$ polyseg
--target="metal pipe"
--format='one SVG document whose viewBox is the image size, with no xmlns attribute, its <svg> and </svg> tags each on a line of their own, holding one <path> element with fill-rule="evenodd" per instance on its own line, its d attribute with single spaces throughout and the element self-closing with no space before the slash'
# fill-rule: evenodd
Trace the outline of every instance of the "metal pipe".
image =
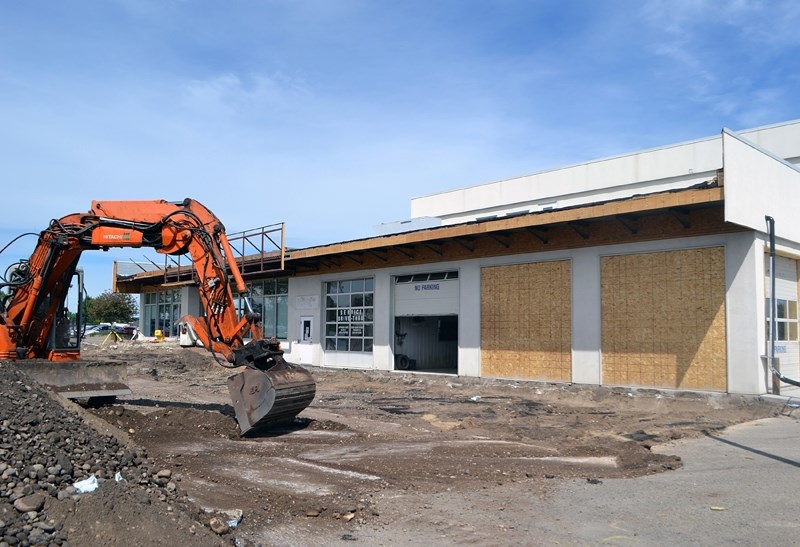
<svg viewBox="0 0 800 547">
<path fill-rule="evenodd" d="M 777 314 L 777 301 L 775 297 L 776 289 L 776 280 L 775 269 L 776 263 L 775 240 L 775 232 L 774 234 L 775 223 L 774 218 L 770 216 L 764 216 L 767 223 L 769 239 L 770 275 L 770 330 L 769 351 L 770 365 L 774 360 L 775 354 L 776 323 L 775 318 Z"/>
<path fill-rule="evenodd" d="M 770 369 L 776 377 L 775 373 L 777 369 L 774 365 L 775 357 L 775 342 L 777 325 L 775 320 L 777 313 L 777 301 L 775 297 L 776 289 L 776 284 L 775 267 L 776 263 L 775 244 L 775 233 L 774 235 L 775 222 L 773 217 L 767 215 L 765 218 L 767 225 L 769 240 L 769 258 L 770 278 L 769 319 L 770 323 L 769 336 L 768 363 Z M 773 381 L 773 392 L 778 395 L 780 388 L 779 382 Z"/>
</svg>

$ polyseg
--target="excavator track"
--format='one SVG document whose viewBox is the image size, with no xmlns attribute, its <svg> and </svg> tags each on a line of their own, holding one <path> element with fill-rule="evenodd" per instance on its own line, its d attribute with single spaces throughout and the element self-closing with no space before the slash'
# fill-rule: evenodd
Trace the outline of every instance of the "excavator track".
<svg viewBox="0 0 800 547">
<path fill-rule="evenodd" d="M 228 379 L 228 388 L 242 436 L 255 435 L 278 424 L 290 422 L 313 401 L 316 391 L 316 385 L 312 375 L 303 367 L 286 362 L 279 353 L 270 358 L 268 368 L 248 367 Z"/>
</svg>

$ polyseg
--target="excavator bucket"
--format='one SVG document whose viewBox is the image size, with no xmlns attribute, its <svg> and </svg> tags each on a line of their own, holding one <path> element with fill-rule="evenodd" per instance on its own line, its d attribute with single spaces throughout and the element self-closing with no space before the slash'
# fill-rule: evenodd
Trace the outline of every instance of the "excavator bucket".
<svg viewBox="0 0 800 547">
<path fill-rule="evenodd" d="M 71 399 L 85 399 L 105 400 L 118 396 L 131 394 L 131 389 L 126 385 L 127 379 L 127 370 L 124 363 L 101 361 L 72 361 L 56 362 L 40 359 L 14 361 L 14 366 L 25 372 L 43 386 Z"/>
<path fill-rule="evenodd" d="M 242 436 L 255 434 L 275 425 L 291 421 L 314 400 L 316 385 L 312 375 L 300 366 L 286 363 L 279 354 L 269 361 L 275 364 L 266 369 L 254 368 L 249 367 L 228 379 L 228 386 L 240 431 Z"/>
</svg>

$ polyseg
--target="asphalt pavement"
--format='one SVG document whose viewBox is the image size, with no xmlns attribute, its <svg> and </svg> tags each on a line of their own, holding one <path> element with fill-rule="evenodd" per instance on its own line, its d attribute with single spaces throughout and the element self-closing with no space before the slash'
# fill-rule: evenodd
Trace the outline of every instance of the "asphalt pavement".
<svg viewBox="0 0 800 547">
<path fill-rule="evenodd" d="M 679 455 L 685 465 L 679 470 L 633 479 L 605 479 L 598 485 L 579 480 L 571 481 L 556 490 L 539 508 L 539 513 L 531 528 L 537 543 L 569 545 L 800 545 L 800 410 L 794 410 L 790 415 L 755 421 L 729 428 L 717 435 L 678 441 L 659 447 L 658 452 Z"/>
</svg>

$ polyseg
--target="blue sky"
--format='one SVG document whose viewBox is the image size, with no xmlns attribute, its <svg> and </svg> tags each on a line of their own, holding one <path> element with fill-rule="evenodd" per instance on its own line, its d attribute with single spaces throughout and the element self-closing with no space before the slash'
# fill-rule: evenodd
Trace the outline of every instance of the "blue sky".
<svg viewBox="0 0 800 547">
<path fill-rule="evenodd" d="M 375 225 L 408 218 L 411 197 L 527 174 L 548 168 L 717 134 L 723 126 L 738 130 L 800 117 L 800 2 L 732 0 L 484 0 L 97 0 L 35 0 L 0 4 L 0 173 L 3 213 L 0 217 L 0 247 L 19 233 L 42 230 L 51 218 L 88 210 L 93 199 L 199 199 L 220 217 L 230 232 L 286 221 L 288 245 L 302 247 L 370 236 Z M 112 261 L 156 255 L 151 251 L 133 250 L 83 254 L 89 292 L 95 295 L 110 287 Z M 28 237 L 0 255 L 0 269 L 31 252 L 36 239 Z"/>
</svg>

